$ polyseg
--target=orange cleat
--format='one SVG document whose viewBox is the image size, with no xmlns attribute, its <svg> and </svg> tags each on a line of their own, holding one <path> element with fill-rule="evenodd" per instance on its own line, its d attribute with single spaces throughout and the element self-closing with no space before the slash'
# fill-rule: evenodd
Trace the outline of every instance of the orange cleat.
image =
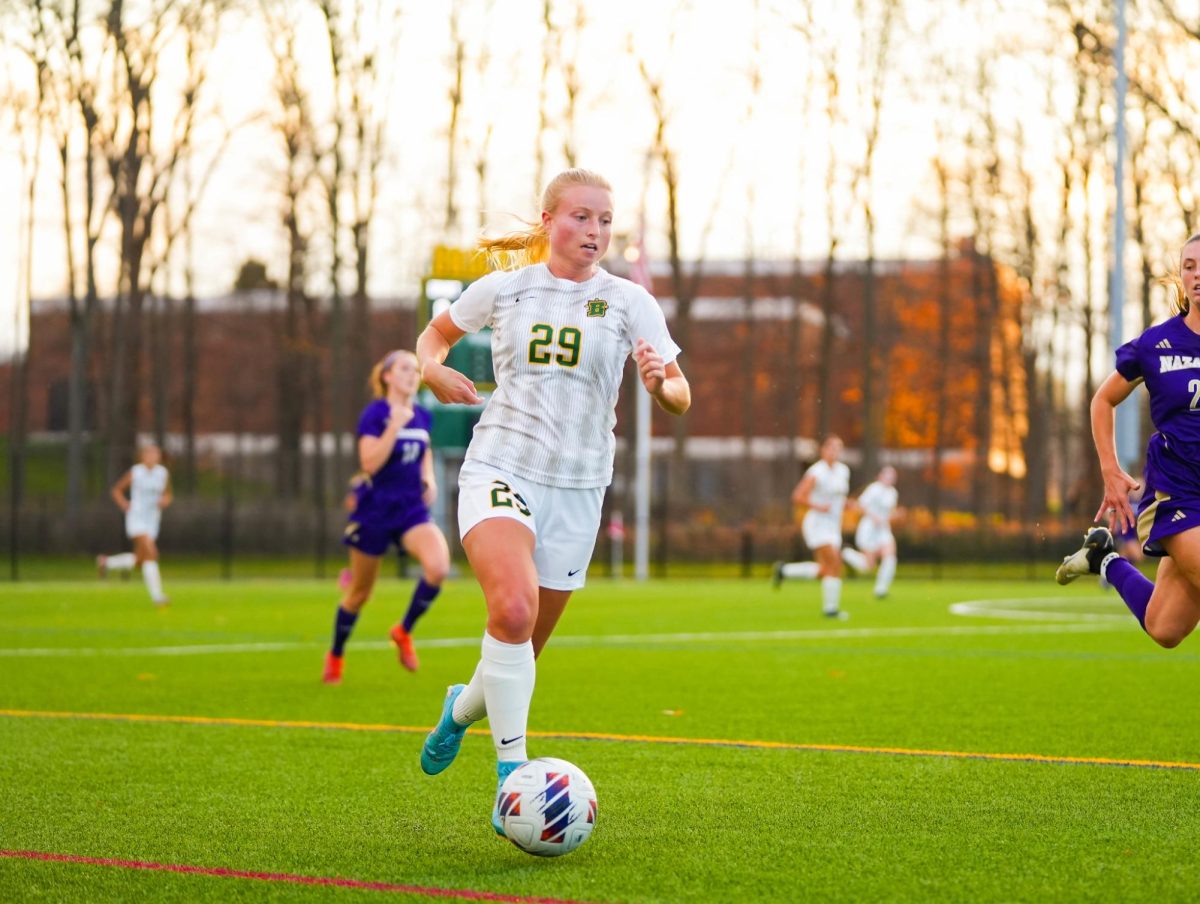
<svg viewBox="0 0 1200 904">
<path fill-rule="evenodd" d="M 411 635 L 398 623 L 391 630 L 390 637 L 397 650 L 400 663 L 406 669 L 411 672 L 417 671 L 419 667 L 419 660 L 417 656 Z"/>
<path fill-rule="evenodd" d="M 337 656 L 330 652 L 326 656 L 324 672 L 322 679 L 323 683 L 333 685 L 341 684 L 343 664 L 343 657 Z"/>
</svg>

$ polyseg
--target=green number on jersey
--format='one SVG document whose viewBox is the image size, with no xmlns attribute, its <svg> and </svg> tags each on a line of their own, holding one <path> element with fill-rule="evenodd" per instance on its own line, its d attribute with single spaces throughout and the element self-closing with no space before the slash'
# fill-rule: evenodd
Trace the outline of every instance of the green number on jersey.
<svg viewBox="0 0 1200 904">
<path fill-rule="evenodd" d="M 529 345 L 529 362 L 535 364 L 551 364 L 551 354 L 549 347 L 553 340 L 553 327 L 547 324 L 533 324 L 532 331 L 534 336 Z"/>
<path fill-rule="evenodd" d="M 579 363 L 582 334 L 580 329 L 573 327 L 564 327 L 559 330 L 557 338 L 558 353 L 552 354 L 550 346 L 555 343 L 554 330 L 551 325 L 540 323 L 533 325 L 531 329 L 533 336 L 529 344 L 529 363 L 542 365 L 554 362 L 565 367 L 574 367 Z"/>
</svg>

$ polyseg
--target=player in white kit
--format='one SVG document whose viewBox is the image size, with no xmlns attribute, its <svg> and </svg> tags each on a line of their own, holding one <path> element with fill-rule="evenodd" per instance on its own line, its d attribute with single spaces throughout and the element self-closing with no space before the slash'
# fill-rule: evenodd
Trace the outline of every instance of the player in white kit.
<svg viewBox="0 0 1200 904">
<path fill-rule="evenodd" d="M 826 617 L 844 619 L 849 617 L 840 607 L 842 584 L 842 515 L 849 488 L 850 474 L 848 466 L 840 461 L 844 443 L 839 437 L 830 435 L 821 443 L 819 460 L 808 469 L 792 493 L 793 505 L 808 507 L 801 525 L 804 542 L 813 551 L 815 562 L 775 562 L 772 580 L 777 589 L 784 579 L 821 579 L 822 609 Z"/>
<path fill-rule="evenodd" d="M 468 725 L 487 717 L 496 749 L 498 785 L 526 758 L 526 729 L 535 676 L 535 659 L 549 638 L 573 591 L 583 586 L 599 528 L 603 494 L 613 475 L 615 406 L 626 360 L 632 355 L 643 386 L 664 410 L 679 416 L 690 406 L 690 388 L 676 360 L 680 350 L 669 334 L 661 308 L 645 289 L 598 267 L 612 237 L 612 197 L 608 182 L 591 171 L 572 169 L 555 176 L 544 193 L 539 225 L 480 245 L 492 254 L 506 253 L 523 267 L 493 272 L 471 284 L 448 310 L 435 317 L 416 342 L 423 380 L 442 403 L 481 402 L 470 379 L 443 364 L 451 347 L 467 333 L 489 326 L 497 387 L 475 428 L 459 477 L 458 523 L 463 546 L 486 601 L 487 619 L 479 663 L 469 684 L 449 687 L 439 722 L 423 744 L 420 766 L 430 776 L 446 769 L 454 759 Z M 503 835 L 498 793 L 491 820 L 496 832 Z"/>
<path fill-rule="evenodd" d="M 139 455 L 140 460 L 115 483 L 111 491 L 112 498 L 125 514 L 126 533 L 133 543 L 133 552 L 97 557 L 97 568 L 102 577 L 112 571 L 130 571 L 140 565 L 145 584 L 155 605 L 162 606 L 169 603 L 169 598 L 164 594 L 158 562 L 159 555 L 156 542 L 160 527 L 162 510 L 171 504 L 173 498 L 168 471 L 161 463 L 161 450 L 157 445 L 147 444 L 141 448 Z"/>
<path fill-rule="evenodd" d="M 887 596 L 896 571 L 896 543 L 891 527 L 891 521 L 897 510 L 898 492 L 895 486 L 897 475 L 894 467 L 884 466 L 876 480 L 867 486 L 852 505 L 858 508 L 862 514 L 855 535 L 855 548 L 843 548 L 842 559 L 859 573 L 866 573 L 878 567 L 874 591 L 876 598 L 882 599 Z"/>
</svg>

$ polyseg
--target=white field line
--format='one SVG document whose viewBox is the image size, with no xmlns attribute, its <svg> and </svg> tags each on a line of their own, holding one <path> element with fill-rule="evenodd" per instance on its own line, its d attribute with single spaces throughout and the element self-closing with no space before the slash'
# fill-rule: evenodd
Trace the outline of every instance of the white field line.
<svg viewBox="0 0 1200 904">
<path fill-rule="evenodd" d="M 1098 602 L 1112 605 L 1112 598 L 1102 597 L 1070 598 L 1041 597 L 1036 598 L 987 599 L 965 601 L 953 604 L 949 608 L 950 613 L 958 616 L 1021 620 L 1025 621 L 1096 622 L 1128 623 L 1132 617 L 1124 610 L 1105 613 L 1064 611 L 1064 607 L 1083 605 L 1093 606 Z"/>
<path fill-rule="evenodd" d="M 1101 632 L 1125 628 L 1124 619 L 1098 622 L 1016 625 L 980 625 L 764 631 L 710 632 L 556 636 L 553 641 L 556 646 L 589 647 L 601 648 L 606 647 L 744 642 L 768 642 L 784 640 L 848 640 L 864 638 L 1060 634 Z M 171 656 L 277 652 L 324 649 L 325 641 L 281 641 L 210 644 L 119 647 L 110 648 L 84 647 L 0 648 L 0 658 Z M 481 638 L 477 637 L 420 638 L 422 648 L 465 648 L 478 646 Z M 356 649 L 387 649 L 392 645 L 385 641 L 366 641 L 353 644 Z"/>
</svg>

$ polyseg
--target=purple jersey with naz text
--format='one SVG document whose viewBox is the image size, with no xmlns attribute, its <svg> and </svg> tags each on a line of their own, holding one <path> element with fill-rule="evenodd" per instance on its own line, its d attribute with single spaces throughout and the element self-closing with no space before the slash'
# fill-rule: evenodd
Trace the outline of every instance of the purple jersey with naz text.
<svg viewBox="0 0 1200 904">
<path fill-rule="evenodd" d="M 1116 351 L 1116 369 L 1127 381 L 1143 380 L 1149 395 L 1151 419 L 1157 431 L 1148 441 L 1144 494 L 1138 509 L 1138 533 L 1149 555 L 1164 555 L 1159 539 L 1200 525 L 1200 337 L 1185 324 L 1182 314 L 1149 329 Z"/>
<path fill-rule="evenodd" d="M 422 506 L 422 462 L 430 443 L 431 413 L 420 405 L 414 405 L 412 418 L 398 431 L 392 453 L 382 467 L 368 479 L 358 493 L 359 500 L 355 515 L 359 520 L 400 518 L 410 506 Z M 378 399 L 368 404 L 361 415 L 357 432 L 358 436 L 382 436 L 390 418 L 390 407 L 386 400 Z"/>
</svg>

